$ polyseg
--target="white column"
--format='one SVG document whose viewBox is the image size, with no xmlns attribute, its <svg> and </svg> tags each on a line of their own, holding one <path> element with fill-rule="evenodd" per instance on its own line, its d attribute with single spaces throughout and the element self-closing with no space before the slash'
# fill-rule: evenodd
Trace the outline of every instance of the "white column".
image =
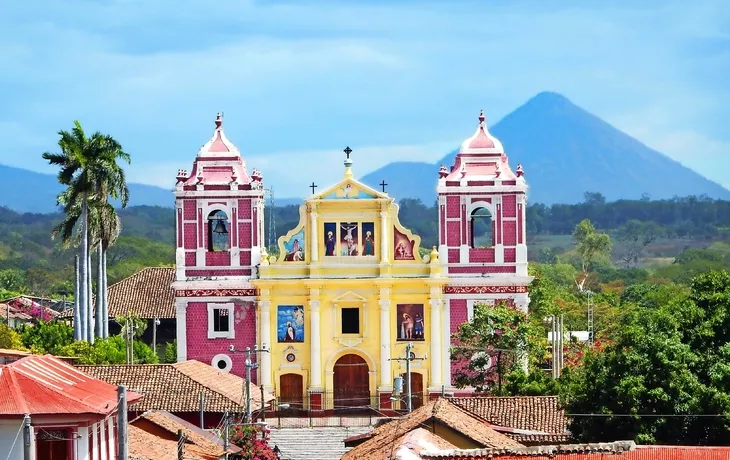
<svg viewBox="0 0 730 460">
<path fill-rule="evenodd" d="M 450 330 L 451 326 L 450 305 L 449 299 L 444 299 L 442 311 L 442 323 L 441 327 L 442 333 L 442 348 L 443 352 L 442 357 L 442 383 L 449 387 L 451 386 L 451 372 L 450 349 L 450 338 L 451 334 Z"/>
<path fill-rule="evenodd" d="M 186 315 L 186 308 L 187 302 L 183 299 L 176 299 L 175 303 L 176 311 L 176 328 L 177 350 L 177 362 L 187 361 L 187 347 L 186 334 L 187 330 Z"/>
<path fill-rule="evenodd" d="M 391 303 L 389 299 L 389 292 L 381 291 L 381 300 L 379 301 L 380 313 L 380 381 L 379 390 L 392 390 L 392 380 L 391 363 L 389 359 L 391 356 L 391 328 L 390 307 Z"/>
<path fill-rule="evenodd" d="M 440 386 L 442 383 L 441 370 L 442 363 L 441 330 L 441 306 L 442 300 L 439 298 L 430 298 L 431 314 L 430 353 L 430 363 L 431 383 L 430 387 L 434 388 Z"/>
<path fill-rule="evenodd" d="M 99 460 L 99 436 L 98 429 L 99 423 L 94 423 L 89 427 L 91 436 L 92 454 L 92 460 Z"/>
<path fill-rule="evenodd" d="M 383 210 L 380 214 L 381 218 L 381 231 L 380 229 L 381 237 L 381 246 L 380 250 L 381 258 L 381 263 L 387 263 L 389 259 L 389 252 L 390 248 L 388 244 L 388 225 L 387 212 Z"/>
<path fill-rule="evenodd" d="M 260 315 L 260 326 L 259 324 L 261 347 L 270 350 L 272 346 L 271 339 L 270 308 L 270 301 L 259 301 Z M 271 365 L 271 353 L 261 353 L 260 360 L 261 385 L 268 390 L 272 390 Z"/>
<path fill-rule="evenodd" d="M 310 324 L 310 360 L 311 364 L 310 389 L 323 389 L 322 378 L 321 356 L 320 333 L 320 300 L 309 300 Z"/>
<path fill-rule="evenodd" d="M 88 460 L 90 456 L 89 445 L 90 427 L 78 427 L 78 437 L 75 443 L 74 447 L 78 446 L 78 451 L 75 460 Z"/>
<path fill-rule="evenodd" d="M 311 249 L 310 262 L 318 262 L 318 249 L 319 243 L 318 232 L 317 213 L 313 211 L 310 212 L 311 232 Z"/>
<path fill-rule="evenodd" d="M 107 460 L 108 456 L 108 445 L 106 437 L 105 423 L 103 420 L 99 423 L 100 441 L 100 460 Z M 109 459 L 112 460 L 114 459 Z"/>
</svg>

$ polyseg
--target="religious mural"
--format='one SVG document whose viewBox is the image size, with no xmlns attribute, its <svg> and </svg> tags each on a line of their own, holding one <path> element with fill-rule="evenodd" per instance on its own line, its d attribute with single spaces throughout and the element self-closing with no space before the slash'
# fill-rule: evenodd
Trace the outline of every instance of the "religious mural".
<svg viewBox="0 0 730 460">
<path fill-rule="evenodd" d="M 336 244 L 336 240 L 337 224 L 335 223 L 329 222 L 324 224 L 324 236 L 325 256 L 335 256 Z"/>
<path fill-rule="evenodd" d="M 413 252 L 414 248 L 415 241 L 411 241 L 407 236 L 402 233 L 396 228 L 394 228 L 394 260 L 415 260 Z"/>
<path fill-rule="evenodd" d="M 352 185 L 351 183 L 347 183 L 322 196 L 322 199 L 372 199 L 377 198 L 377 196 Z"/>
<path fill-rule="evenodd" d="M 359 242 L 358 225 L 356 222 L 342 222 L 340 225 L 340 254 L 343 256 L 354 256 L 358 255 L 358 246 Z"/>
<path fill-rule="evenodd" d="M 398 330 L 397 341 L 424 341 L 424 336 L 425 325 L 424 314 L 424 304 L 398 304 L 396 310 L 398 326 Z"/>
<path fill-rule="evenodd" d="M 304 253 L 305 235 L 303 227 L 298 232 L 291 236 L 291 238 L 283 243 L 284 244 L 285 254 L 284 261 L 304 261 Z"/>
<path fill-rule="evenodd" d="M 364 236 L 363 241 L 361 254 L 364 256 L 375 256 L 375 244 L 374 227 L 374 223 L 370 222 L 363 222 L 362 225 L 362 232 Z"/>
<path fill-rule="evenodd" d="M 277 334 L 278 342 L 304 342 L 304 308 L 300 305 L 279 305 L 277 313 Z"/>
</svg>

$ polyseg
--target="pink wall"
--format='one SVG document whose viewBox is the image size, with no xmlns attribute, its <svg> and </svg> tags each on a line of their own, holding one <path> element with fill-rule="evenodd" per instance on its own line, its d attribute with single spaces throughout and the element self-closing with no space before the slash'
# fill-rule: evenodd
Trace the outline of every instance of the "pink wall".
<svg viewBox="0 0 730 460">
<path fill-rule="evenodd" d="M 187 306 L 187 358 L 197 360 L 210 365 L 213 357 L 218 354 L 227 354 L 232 360 L 233 365 L 231 372 L 236 375 L 243 376 L 245 372 L 244 363 L 246 356 L 242 353 L 229 353 L 229 347 L 232 343 L 237 350 L 243 350 L 247 347 L 254 347 L 256 340 L 256 312 L 253 302 L 235 302 L 233 325 L 235 332 L 235 339 L 226 339 L 222 338 L 208 339 L 207 335 L 208 327 L 208 311 L 206 302 L 189 302 Z M 219 302 L 225 302 L 230 299 L 221 298 Z"/>
</svg>

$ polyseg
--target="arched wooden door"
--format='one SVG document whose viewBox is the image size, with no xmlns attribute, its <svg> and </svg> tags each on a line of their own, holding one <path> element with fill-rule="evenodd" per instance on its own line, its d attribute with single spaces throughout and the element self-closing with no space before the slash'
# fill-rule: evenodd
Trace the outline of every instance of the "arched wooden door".
<svg viewBox="0 0 730 460">
<path fill-rule="evenodd" d="M 291 410 L 299 410 L 303 409 L 303 393 L 304 395 L 303 379 L 302 375 L 289 373 L 280 376 L 280 404 L 289 404 Z"/>
<path fill-rule="evenodd" d="M 423 385 L 423 375 L 419 373 L 411 372 L 412 403 L 412 409 L 415 410 L 423 405 L 424 396 Z M 407 396 L 407 375 L 402 373 L 403 383 L 403 396 Z M 405 408 L 405 402 L 404 405 Z"/>
<path fill-rule="evenodd" d="M 352 354 L 347 354 L 338 359 L 334 365 L 334 374 L 333 378 L 334 390 L 334 404 L 335 408 L 349 407 L 359 407 L 370 406 L 369 368 L 366 362 L 362 357 Z"/>
</svg>

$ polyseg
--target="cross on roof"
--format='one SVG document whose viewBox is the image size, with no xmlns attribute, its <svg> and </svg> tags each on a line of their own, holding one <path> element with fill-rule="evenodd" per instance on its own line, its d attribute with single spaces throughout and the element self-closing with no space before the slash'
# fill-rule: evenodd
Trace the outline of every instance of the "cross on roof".
<svg viewBox="0 0 730 460">
<path fill-rule="evenodd" d="M 312 188 L 312 194 L 316 193 L 315 192 L 315 188 L 319 187 L 313 182 L 312 183 L 309 187 Z"/>
<path fill-rule="evenodd" d="M 350 157 L 350 153 L 351 155 L 352 149 L 348 146 L 343 150 L 345 154 L 346 153 L 348 160 Z"/>
<path fill-rule="evenodd" d="M 387 184 L 384 180 L 379 184 L 382 188 L 383 193 L 385 193 L 385 187 L 390 184 Z"/>
</svg>

